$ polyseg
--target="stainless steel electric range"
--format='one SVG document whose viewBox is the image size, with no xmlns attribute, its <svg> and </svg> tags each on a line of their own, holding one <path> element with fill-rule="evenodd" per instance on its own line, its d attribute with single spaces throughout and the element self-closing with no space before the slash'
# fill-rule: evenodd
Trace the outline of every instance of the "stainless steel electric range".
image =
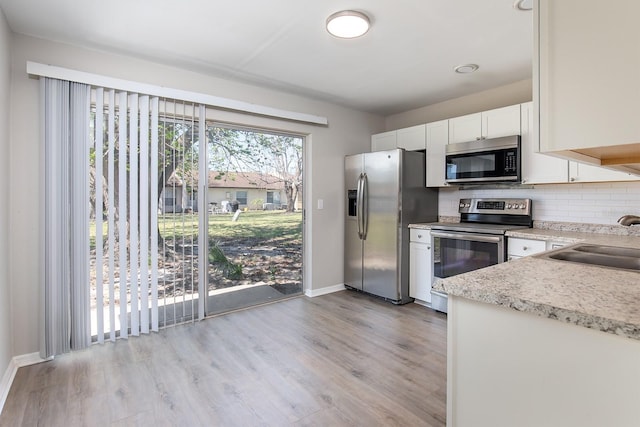
<svg viewBox="0 0 640 427">
<path fill-rule="evenodd" d="M 460 223 L 450 223 L 440 222 L 430 224 L 433 253 L 433 266 L 434 280 L 445 278 L 501 263 L 505 261 L 507 248 L 505 233 L 510 230 L 521 228 L 530 228 L 532 224 L 532 201 L 528 199 L 515 199 L 480 198 L 476 199 L 460 199 L 459 205 Z M 432 308 L 439 311 L 447 312 L 447 295 L 436 291 L 432 291 Z"/>
</svg>

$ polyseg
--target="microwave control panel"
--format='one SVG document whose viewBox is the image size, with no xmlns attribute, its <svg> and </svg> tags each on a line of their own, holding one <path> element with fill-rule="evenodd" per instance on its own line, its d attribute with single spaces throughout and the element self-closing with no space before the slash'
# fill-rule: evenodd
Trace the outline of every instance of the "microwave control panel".
<svg viewBox="0 0 640 427">
<path fill-rule="evenodd" d="M 518 169 L 518 161 L 517 163 L 518 158 L 516 150 L 505 151 L 504 158 L 504 171 L 506 175 L 513 173 L 517 173 Z"/>
</svg>

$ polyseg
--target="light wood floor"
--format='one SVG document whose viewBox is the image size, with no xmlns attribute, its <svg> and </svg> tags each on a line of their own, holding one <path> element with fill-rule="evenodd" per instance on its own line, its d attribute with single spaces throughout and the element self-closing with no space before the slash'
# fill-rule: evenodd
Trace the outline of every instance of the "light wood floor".
<svg viewBox="0 0 640 427">
<path fill-rule="evenodd" d="M 52 361 L 19 369 L 0 418 L 1 426 L 149 425 L 154 426 L 310 426 L 444 426 L 446 389 L 446 316 L 415 304 L 396 306 L 356 292 L 343 291 L 315 298 L 300 297 L 164 330 L 159 333 L 103 345 L 59 357 Z"/>
</svg>

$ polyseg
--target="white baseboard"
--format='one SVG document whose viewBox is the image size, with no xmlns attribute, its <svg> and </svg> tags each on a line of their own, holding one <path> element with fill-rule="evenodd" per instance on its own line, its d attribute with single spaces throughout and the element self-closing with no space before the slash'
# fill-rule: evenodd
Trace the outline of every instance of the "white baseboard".
<svg viewBox="0 0 640 427">
<path fill-rule="evenodd" d="M 338 285 L 330 286 L 317 289 L 307 289 L 304 294 L 308 297 L 315 297 L 331 293 L 340 291 L 345 290 L 345 288 L 344 284 L 340 284 Z"/>
<path fill-rule="evenodd" d="M 39 353 L 37 352 L 33 353 L 16 356 L 12 359 L 16 364 L 18 368 L 28 366 L 46 361 L 53 360 L 53 357 L 46 359 L 42 359 Z"/>
<path fill-rule="evenodd" d="M 0 382 L 0 412 L 2 411 L 15 376 L 19 368 L 43 362 L 52 359 L 41 359 L 39 352 L 17 356 L 16 356 L 10 361 L 4 374 Z"/>
<path fill-rule="evenodd" d="M 18 367 L 14 359 L 10 360 L 6 370 L 0 382 L 0 412 L 3 408 L 6 400 L 13 381 L 17 372 Z"/>
</svg>

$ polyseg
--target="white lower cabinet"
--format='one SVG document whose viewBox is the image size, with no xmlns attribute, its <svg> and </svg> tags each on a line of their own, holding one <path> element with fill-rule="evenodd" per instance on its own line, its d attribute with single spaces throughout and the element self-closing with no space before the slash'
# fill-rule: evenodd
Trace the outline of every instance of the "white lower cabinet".
<svg viewBox="0 0 640 427">
<path fill-rule="evenodd" d="M 507 243 L 508 260 L 511 260 L 543 252 L 547 250 L 547 244 L 544 240 L 540 240 L 517 238 L 508 238 Z"/>
<path fill-rule="evenodd" d="M 639 426 L 640 422 L 637 408 L 640 394 L 639 341 L 504 307 L 450 295 L 449 299 L 447 351 L 447 426 L 495 427 L 500 426 L 572 426 L 589 427 L 612 426 Z"/>
<path fill-rule="evenodd" d="M 553 250 L 561 248 L 570 244 L 572 243 L 563 242 L 547 241 L 546 242 L 546 250 Z"/>
<path fill-rule="evenodd" d="M 409 270 L 409 296 L 425 303 L 431 303 L 431 289 L 433 277 L 433 273 L 432 269 L 433 259 L 431 244 L 430 230 L 412 228 L 410 231 Z"/>
<path fill-rule="evenodd" d="M 562 242 L 551 240 L 543 240 L 520 238 L 509 237 L 507 241 L 507 258 L 509 261 L 527 256 L 534 255 L 543 252 L 560 248 L 573 243 Z"/>
</svg>

